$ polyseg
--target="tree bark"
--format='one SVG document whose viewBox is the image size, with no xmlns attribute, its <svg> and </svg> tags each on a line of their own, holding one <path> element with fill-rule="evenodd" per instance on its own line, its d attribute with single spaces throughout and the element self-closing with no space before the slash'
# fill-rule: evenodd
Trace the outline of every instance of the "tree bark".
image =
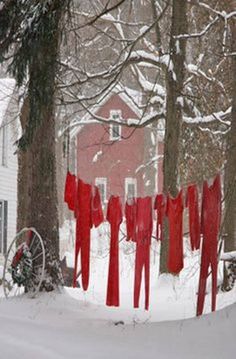
<svg viewBox="0 0 236 359">
<path fill-rule="evenodd" d="M 184 78 L 184 67 L 186 48 L 186 40 L 182 39 L 175 39 L 176 36 L 187 33 L 187 0 L 173 0 L 170 41 L 170 60 L 166 76 L 166 89 L 167 93 L 166 114 L 166 120 L 164 146 L 164 160 L 163 164 L 164 180 L 164 191 L 167 195 L 168 191 L 173 197 L 177 195 L 178 191 L 177 185 L 178 181 L 179 148 L 180 137 L 181 135 L 182 111 L 182 101 Z M 168 272 L 167 265 L 168 241 L 168 227 L 166 222 L 165 224 L 164 240 L 161 247 L 160 268 L 160 273 Z"/>
<path fill-rule="evenodd" d="M 231 60 L 232 86 L 232 100 L 231 123 L 231 127 L 227 139 L 226 161 L 225 170 L 224 188 L 225 196 L 225 208 L 224 227 L 224 231 L 225 243 L 224 250 L 227 252 L 236 250 L 236 56 L 232 56 Z M 230 22 L 231 36 L 231 51 L 236 53 L 236 24 L 235 19 Z M 225 273 L 223 286 L 225 290 L 229 290 L 233 286 L 229 285 L 228 279 L 230 275 L 226 269 Z M 235 1 L 231 1 L 231 4 L 235 6 Z"/>
<path fill-rule="evenodd" d="M 31 191 L 31 178 L 29 169 L 29 165 L 31 161 L 31 152 L 27 149 L 23 151 L 19 149 L 18 152 L 18 162 L 17 185 L 17 229 L 18 233 L 22 228 L 29 226 L 29 211 L 28 211 L 30 203 Z M 29 115 L 29 101 L 27 96 L 24 100 L 21 110 L 20 116 L 20 120 L 22 131 L 25 130 Z"/>
</svg>

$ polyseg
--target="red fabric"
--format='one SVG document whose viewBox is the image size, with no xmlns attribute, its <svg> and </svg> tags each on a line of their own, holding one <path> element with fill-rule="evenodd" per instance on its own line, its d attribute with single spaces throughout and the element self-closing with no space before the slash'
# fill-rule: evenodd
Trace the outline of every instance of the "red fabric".
<svg viewBox="0 0 236 359">
<path fill-rule="evenodd" d="M 81 263 L 82 285 L 83 289 L 87 291 L 89 280 L 89 276 L 90 254 L 90 230 L 92 226 L 91 213 L 91 207 L 92 189 L 91 185 L 85 183 L 80 179 L 78 179 L 77 194 L 77 213 L 76 234 L 75 257 L 74 277 L 73 281 L 73 285 L 76 286 L 77 268 L 77 259 L 80 250 L 81 252 Z"/>
<path fill-rule="evenodd" d="M 110 224 L 111 230 L 110 253 L 109 266 L 108 279 L 107 292 L 106 305 L 111 306 L 119 306 L 119 228 L 122 221 L 122 209 L 120 199 L 119 197 L 111 196 L 108 203 L 107 212 L 107 219 Z"/>
<path fill-rule="evenodd" d="M 134 291 L 134 307 L 137 308 L 139 307 L 140 290 L 141 286 L 142 274 L 143 268 L 145 272 L 145 309 L 148 310 L 149 306 L 149 293 L 150 271 L 150 249 L 152 230 L 153 223 L 152 214 L 152 201 L 151 197 L 146 197 L 144 198 L 138 198 L 137 203 L 136 226 L 137 226 L 136 233 L 136 249 L 135 268 Z"/>
<path fill-rule="evenodd" d="M 186 201 L 186 205 L 189 209 L 189 224 L 190 236 L 191 248 L 192 250 L 199 249 L 200 247 L 200 219 L 199 215 L 198 196 L 198 190 L 196 185 L 190 185 L 187 190 Z"/>
<path fill-rule="evenodd" d="M 215 311 L 216 305 L 217 281 L 217 254 L 218 236 L 220 227 L 221 217 L 221 190 L 220 175 L 217 175 L 212 185 L 210 188 L 205 180 L 203 185 L 202 206 L 201 226 L 203 237 L 202 252 L 200 274 L 198 294 L 197 305 L 197 316 L 201 315 L 203 311 L 205 298 L 205 293 L 209 267 L 211 267 L 212 281 L 212 311 Z"/>
<path fill-rule="evenodd" d="M 169 241 L 168 264 L 168 269 L 171 273 L 178 274 L 182 270 L 183 266 L 183 229 L 182 231 L 183 225 L 183 212 L 184 206 L 183 207 L 182 189 L 176 198 L 173 198 L 168 194 L 166 212 L 169 222 Z"/>
<path fill-rule="evenodd" d="M 64 200 L 67 204 L 69 209 L 73 211 L 75 211 L 76 207 L 76 176 L 71 174 L 69 171 L 67 173 L 65 185 L 64 196 Z"/>
<path fill-rule="evenodd" d="M 91 207 L 92 213 L 91 211 L 92 217 L 92 224 L 96 227 L 98 227 L 103 221 L 104 220 L 102 208 L 100 195 L 99 190 L 97 186 L 96 185 L 93 189 L 93 194 L 91 203 L 92 209 Z"/>
<path fill-rule="evenodd" d="M 157 240 L 163 240 L 163 223 L 165 215 L 166 207 L 166 199 L 164 195 L 162 194 L 158 194 L 155 199 L 154 208 L 156 210 L 157 214 L 157 221 L 156 236 Z"/>
<path fill-rule="evenodd" d="M 134 199 L 130 200 L 128 200 L 125 205 L 125 213 L 126 221 L 127 237 L 127 241 L 131 240 L 134 241 L 135 241 L 136 231 L 136 217 L 137 207 L 136 200 Z"/>
</svg>

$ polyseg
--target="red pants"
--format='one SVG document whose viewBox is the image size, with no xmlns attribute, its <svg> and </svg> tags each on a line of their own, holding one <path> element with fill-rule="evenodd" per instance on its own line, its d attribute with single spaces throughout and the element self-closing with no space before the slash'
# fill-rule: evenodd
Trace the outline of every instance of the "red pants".
<svg viewBox="0 0 236 359">
<path fill-rule="evenodd" d="M 143 269 L 145 272 L 145 309 L 148 310 L 149 306 L 149 299 L 150 267 L 150 245 L 147 241 L 146 243 L 137 243 L 136 251 L 135 268 L 134 294 L 134 308 L 138 308 L 139 306 L 140 291 L 141 287 L 142 273 Z"/>
<path fill-rule="evenodd" d="M 109 268 L 108 281 L 107 292 L 106 305 L 111 306 L 119 306 L 119 239 L 119 228 L 114 231 L 112 231 L 113 233 L 111 238 L 110 251 Z"/>
<path fill-rule="evenodd" d="M 206 285 L 208 276 L 208 271 L 209 267 L 211 268 L 212 284 L 212 300 L 211 307 L 212 311 L 215 311 L 216 307 L 217 282 L 217 253 L 213 256 L 214 255 L 210 256 L 209 257 L 207 252 L 203 250 L 202 253 L 202 259 L 200 273 L 199 287 L 198 291 L 197 310 L 197 316 L 201 315 L 203 311 L 204 306 L 205 298 Z"/>
</svg>

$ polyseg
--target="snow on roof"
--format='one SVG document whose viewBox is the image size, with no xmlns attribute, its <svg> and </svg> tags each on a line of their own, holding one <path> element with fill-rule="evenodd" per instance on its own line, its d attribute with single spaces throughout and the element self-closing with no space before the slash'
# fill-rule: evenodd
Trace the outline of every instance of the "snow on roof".
<svg viewBox="0 0 236 359">
<path fill-rule="evenodd" d="M 6 112 L 13 93 L 14 91 L 15 85 L 15 81 L 14 79 L 6 78 L 2 78 L 4 79 L 0 79 L 0 127 L 1 125 L 3 120 Z"/>
</svg>

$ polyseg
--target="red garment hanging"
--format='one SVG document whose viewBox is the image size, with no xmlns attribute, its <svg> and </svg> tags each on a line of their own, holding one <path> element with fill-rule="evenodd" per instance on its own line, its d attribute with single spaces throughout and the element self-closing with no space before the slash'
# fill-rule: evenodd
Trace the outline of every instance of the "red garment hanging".
<svg viewBox="0 0 236 359">
<path fill-rule="evenodd" d="M 131 240 L 133 241 L 137 240 L 135 239 L 136 233 L 136 220 L 137 204 L 135 199 L 130 199 L 126 201 L 125 208 L 126 225 L 127 233 L 127 241 Z"/>
<path fill-rule="evenodd" d="M 166 199 L 164 194 L 158 194 L 155 199 L 154 208 L 156 210 L 157 214 L 157 221 L 156 236 L 157 240 L 163 240 L 163 226 L 166 208 Z"/>
<path fill-rule="evenodd" d="M 77 268 L 77 259 L 80 250 L 81 252 L 81 265 L 82 285 L 83 289 L 87 291 L 89 280 L 90 252 L 90 230 L 92 226 L 91 213 L 91 207 L 92 189 L 91 185 L 85 183 L 80 179 L 78 179 L 77 194 L 77 215 L 76 234 L 75 259 L 74 280 L 74 284 L 76 284 Z"/>
<path fill-rule="evenodd" d="M 119 306 L 119 228 L 122 221 L 122 209 L 121 202 L 119 197 L 111 196 L 108 203 L 107 212 L 107 219 L 110 224 L 111 229 L 110 252 L 109 264 L 108 279 L 107 292 L 106 305 L 111 306 Z"/>
<path fill-rule="evenodd" d="M 69 209 L 73 211 L 75 211 L 76 197 L 76 176 L 71 174 L 68 170 L 65 183 L 64 196 L 64 200 L 67 204 Z"/>
<path fill-rule="evenodd" d="M 186 207 L 190 208 L 189 209 L 189 223 L 190 237 L 191 249 L 193 250 L 197 249 L 196 250 L 200 248 L 200 220 L 199 215 L 198 196 L 198 192 L 197 185 L 193 184 L 195 185 L 189 185 L 187 189 L 186 203 Z"/>
<path fill-rule="evenodd" d="M 150 271 L 150 248 L 152 232 L 153 221 L 152 214 L 152 197 L 146 197 L 144 198 L 138 198 L 137 200 L 136 235 L 136 247 L 135 268 L 134 291 L 134 308 L 138 308 L 139 306 L 140 291 L 141 287 L 142 274 L 143 268 L 145 272 L 145 309 L 148 310 L 149 306 L 149 293 Z"/>
<path fill-rule="evenodd" d="M 220 175 L 217 175 L 212 185 L 209 188 L 207 181 L 204 182 L 203 187 L 202 203 L 201 224 L 201 231 L 203 235 L 202 253 L 199 284 L 197 304 L 197 316 L 201 315 L 203 311 L 205 298 L 205 293 L 209 267 L 211 267 L 212 283 L 212 311 L 215 311 L 216 305 L 217 281 L 217 256 L 218 236 L 220 228 L 221 216 L 221 186 Z"/>
<path fill-rule="evenodd" d="M 104 218 L 102 208 L 100 195 L 99 190 L 97 186 L 96 185 L 93 189 L 93 193 L 91 205 L 92 206 L 91 210 L 92 208 L 91 214 L 92 212 L 92 224 L 96 227 L 98 227 L 104 220 Z"/>
<path fill-rule="evenodd" d="M 73 280 L 73 287 L 76 287 L 77 272 L 78 256 L 81 249 L 81 265 L 82 285 L 84 290 L 87 290 L 89 281 L 90 253 L 90 231 L 93 225 L 97 227 L 104 221 L 101 202 L 99 191 L 96 186 L 94 193 L 92 190 L 92 186 L 83 182 L 81 179 L 78 179 L 77 195 L 76 208 L 76 232 L 75 255 L 75 262 Z"/>
<path fill-rule="evenodd" d="M 166 214 L 167 214 L 169 222 L 169 241 L 168 262 L 168 269 L 171 273 L 178 274 L 182 270 L 183 266 L 183 210 L 183 206 L 182 189 L 175 199 L 168 195 L 167 200 Z"/>
</svg>

